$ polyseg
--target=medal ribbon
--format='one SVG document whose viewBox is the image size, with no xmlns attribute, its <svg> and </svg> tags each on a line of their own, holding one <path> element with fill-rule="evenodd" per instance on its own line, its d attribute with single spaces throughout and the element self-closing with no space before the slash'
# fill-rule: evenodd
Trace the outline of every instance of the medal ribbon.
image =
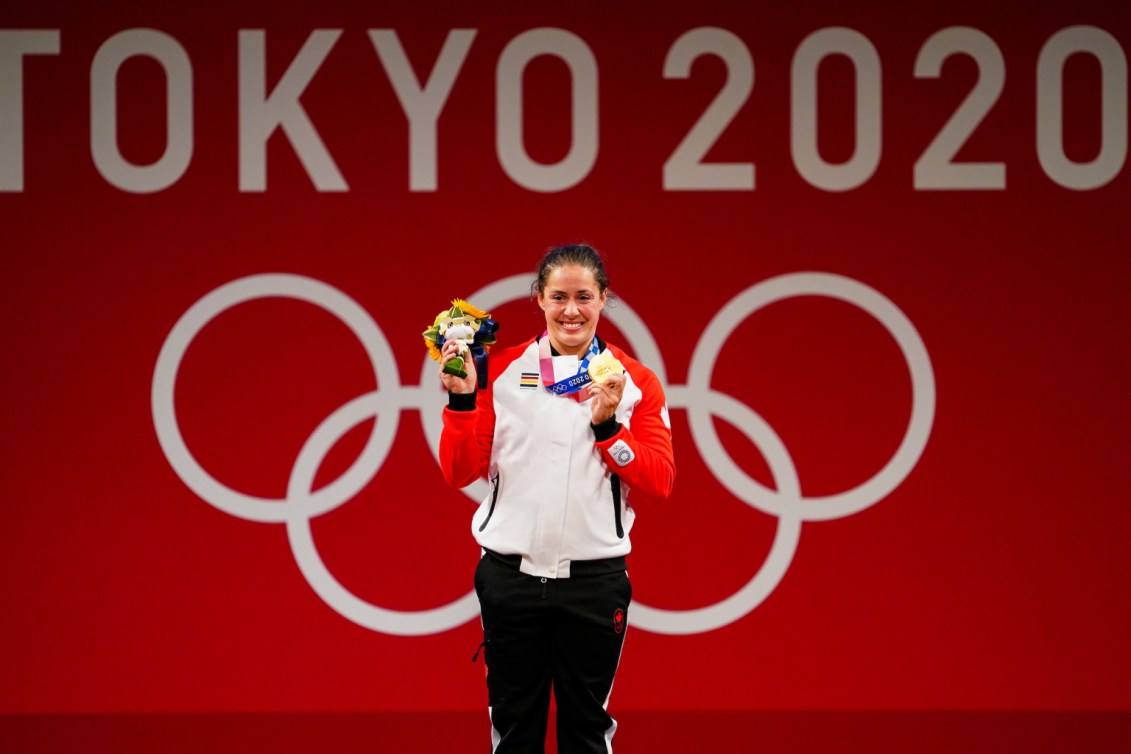
<svg viewBox="0 0 1131 754">
<path fill-rule="evenodd" d="M 599 354 L 598 340 L 595 335 L 585 357 L 580 361 L 577 373 L 569 378 L 555 382 L 551 348 L 547 331 L 544 331 L 539 342 L 539 354 L 540 370 L 543 383 L 546 388 L 557 395 L 569 395 L 577 392 L 592 381 L 592 377 L 588 374 L 588 367 L 590 360 Z"/>
</svg>

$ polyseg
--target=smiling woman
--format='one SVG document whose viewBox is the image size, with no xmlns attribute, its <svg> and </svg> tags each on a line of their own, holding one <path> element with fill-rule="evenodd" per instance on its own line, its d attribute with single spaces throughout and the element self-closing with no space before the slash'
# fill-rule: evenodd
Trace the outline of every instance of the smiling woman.
<svg viewBox="0 0 1131 754">
<path fill-rule="evenodd" d="M 534 285 L 539 305 L 545 313 L 548 336 L 553 346 L 560 354 L 580 356 L 587 351 L 594 335 L 599 318 L 607 297 L 608 279 L 600 259 L 594 250 L 586 246 L 565 246 L 553 249 L 545 255 L 539 266 L 538 277 Z"/>
<path fill-rule="evenodd" d="M 543 751 L 551 688 L 557 701 L 557 738 L 562 752 L 608 752 L 617 724 L 606 709 L 626 630 L 632 590 L 624 562 L 637 507 L 669 496 L 674 478 L 674 460 L 664 394 L 654 373 L 596 334 L 609 283 L 600 255 L 587 245 L 553 247 L 542 257 L 532 289 L 547 321 L 544 334 L 493 356 L 486 388 L 478 391 L 475 364 L 465 359 L 466 378 L 439 373 L 450 394 L 440 442 L 441 465 L 446 481 L 461 488 L 485 476 L 492 488 L 473 518 L 473 531 L 484 553 L 474 576 L 482 620 L 495 754 Z M 456 356 L 455 344 L 444 344 L 443 360 Z"/>
</svg>

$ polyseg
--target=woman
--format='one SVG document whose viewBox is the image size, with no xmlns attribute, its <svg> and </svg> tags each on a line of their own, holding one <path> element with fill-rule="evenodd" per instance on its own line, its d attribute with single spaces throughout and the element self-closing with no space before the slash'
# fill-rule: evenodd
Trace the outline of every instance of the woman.
<svg viewBox="0 0 1131 754">
<path fill-rule="evenodd" d="M 440 444 L 441 467 L 448 483 L 461 488 L 485 476 L 492 488 L 473 518 L 472 531 L 484 551 L 474 576 L 483 624 L 493 752 L 543 752 L 551 686 L 557 702 L 557 741 L 561 754 L 610 751 L 616 722 L 605 712 L 623 642 L 632 590 L 624 567 L 635 513 L 647 503 L 668 497 L 674 480 L 674 461 L 664 393 L 654 373 L 616 347 L 606 344 L 596 333 L 609 285 L 602 259 L 590 246 L 574 245 L 553 248 L 542 257 L 532 289 L 545 316 L 545 331 L 539 337 L 491 355 L 489 387 L 479 392 L 473 360 L 465 354 L 466 378 L 439 373 L 449 395 Z M 443 345 L 441 364 L 457 354 L 455 342 Z M 600 382 L 588 382 L 589 364 L 602 364 L 594 369 Z"/>
</svg>

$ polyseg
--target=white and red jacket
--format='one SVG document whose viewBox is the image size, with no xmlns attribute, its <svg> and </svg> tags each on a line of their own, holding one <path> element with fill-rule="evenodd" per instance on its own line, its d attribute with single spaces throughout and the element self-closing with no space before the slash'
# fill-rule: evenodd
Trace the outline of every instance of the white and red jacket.
<svg viewBox="0 0 1131 754">
<path fill-rule="evenodd" d="M 447 483 L 461 488 L 484 476 L 490 483 L 490 492 L 473 517 L 472 531 L 480 546 L 501 554 L 521 555 L 521 572 L 547 578 L 569 578 L 571 561 L 601 559 L 627 555 L 631 548 L 629 537 L 637 507 L 669 496 L 676 473 L 664 391 L 654 373 L 619 349 L 599 341 L 600 349 L 611 351 L 626 369 L 626 385 L 614 418 L 595 428 L 591 424 L 590 401 L 552 394 L 541 384 L 538 340 L 490 354 L 489 387 L 471 395 L 452 395 L 444 413 L 439 460 Z M 575 375 L 579 364 L 576 356 L 553 356 L 556 381 Z"/>
</svg>

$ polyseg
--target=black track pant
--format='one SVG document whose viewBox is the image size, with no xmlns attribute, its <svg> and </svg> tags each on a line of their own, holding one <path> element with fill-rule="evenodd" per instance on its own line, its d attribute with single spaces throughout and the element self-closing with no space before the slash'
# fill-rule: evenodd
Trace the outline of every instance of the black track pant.
<svg viewBox="0 0 1131 754">
<path fill-rule="evenodd" d="M 487 553 L 481 560 L 474 575 L 484 630 L 488 693 L 491 712 L 493 753 L 498 754 L 524 754 L 544 751 L 551 686 L 557 703 L 557 740 L 560 754 L 610 753 L 616 723 L 605 710 L 619 661 L 632 591 L 621 559 L 571 564 L 571 579 L 543 579 L 520 573 L 511 558 Z"/>
</svg>

